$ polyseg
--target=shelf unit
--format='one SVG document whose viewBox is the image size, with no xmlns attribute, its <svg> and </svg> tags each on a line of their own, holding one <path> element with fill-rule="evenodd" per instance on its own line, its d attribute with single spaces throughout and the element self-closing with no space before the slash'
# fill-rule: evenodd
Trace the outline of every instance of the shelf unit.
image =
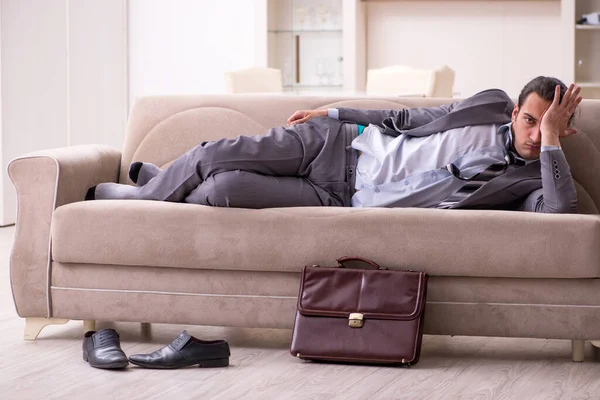
<svg viewBox="0 0 600 400">
<path fill-rule="evenodd" d="M 364 91 L 366 75 L 366 62 L 364 58 L 366 41 L 366 5 L 360 0 L 259 0 L 256 4 L 260 7 L 256 25 L 258 30 L 263 29 L 264 35 L 257 34 L 258 41 L 257 48 L 264 48 L 264 66 L 280 69 L 285 92 L 332 93 Z"/>
<path fill-rule="evenodd" d="M 574 82 L 582 88 L 583 98 L 600 99 L 600 25 L 586 25 L 576 24 L 583 14 L 600 12 L 600 0 L 562 0 L 562 15 L 565 34 L 565 47 L 564 52 L 567 56 L 565 60 L 566 77 L 570 82 Z"/>
</svg>

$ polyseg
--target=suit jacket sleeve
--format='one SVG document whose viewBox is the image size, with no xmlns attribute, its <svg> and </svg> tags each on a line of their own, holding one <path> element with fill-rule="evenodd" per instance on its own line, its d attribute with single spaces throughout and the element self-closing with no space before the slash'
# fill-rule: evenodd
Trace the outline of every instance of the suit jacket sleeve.
<svg viewBox="0 0 600 400">
<path fill-rule="evenodd" d="M 339 108 L 339 121 L 350 122 L 367 126 L 371 124 L 391 129 L 397 132 L 416 128 L 425 125 L 450 113 L 459 102 L 435 107 L 380 110 L 355 109 L 347 108 Z"/>
<path fill-rule="evenodd" d="M 522 211 L 527 211 L 547 213 L 577 213 L 577 195 L 576 190 L 569 166 L 566 160 L 564 153 L 560 148 L 556 150 L 544 151 L 540 153 L 542 188 L 535 191 L 528 195 L 519 208 Z"/>
<path fill-rule="evenodd" d="M 380 126 L 384 134 L 394 136 L 404 133 L 413 136 L 425 136 L 450 129 L 463 127 L 469 125 L 475 125 L 501 123 L 509 123 L 513 105 L 512 101 L 505 91 L 497 89 L 490 89 L 478 93 L 464 100 L 440 106 L 391 110 L 373 110 L 338 108 L 339 121 L 350 122 L 365 125 L 371 124 Z"/>
</svg>

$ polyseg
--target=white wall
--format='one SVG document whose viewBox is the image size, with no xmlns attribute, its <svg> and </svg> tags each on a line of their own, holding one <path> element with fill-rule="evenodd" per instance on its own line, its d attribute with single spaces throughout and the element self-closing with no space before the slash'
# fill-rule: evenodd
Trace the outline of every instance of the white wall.
<svg viewBox="0 0 600 400">
<path fill-rule="evenodd" d="M 131 105 L 136 96 L 166 94 L 201 94 L 225 92 L 224 71 L 229 70 L 265 64 L 264 56 L 255 50 L 255 1 L 243 0 L 129 0 L 129 92 Z"/>
<path fill-rule="evenodd" d="M 121 149 L 123 144 L 128 112 L 127 55 L 127 0 L 68 0 L 69 10 L 68 60 L 69 70 L 69 145 L 94 144 L 105 144 Z"/>
<path fill-rule="evenodd" d="M 16 215 L 16 194 L 6 172 L 7 166 L 11 159 L 33 150 L 55 147 L 67 146 L 67 100 L 66 69 L 66 4 L 64 0 L 51 0 L 40 3 L 34 0 L 2 0 L 0 4 L 1 10 L 1 21 L 2 119 L 2 178 L 3 195 L 1 201 L 0 226 L 14 223 Z"/>
<path fill-rule="evenodd" d="M 16 194 L 6 172 L 7 165 L 12 159 L 33 151 L 80 144 L 104 144 L 122 148 L 127 113 L 126 36 L 125 0 L 0 0 L 0 88 L 1 110 L 0 114 L 1 138 L 0 152 L 2 172 L 0 207 L 0 225 L 13 224 L 16 216 Z"/>
<path fill-rule="evenodd" d="M 561 37 L 561 6 L 559 1 L 402 1 L 398 2 L 368 2 L 367 16 L 368 68 L 378 68 L 395 64 L 406 64 L 418 67 L 429 68 L 446 64 L 456 71 L 454 91 L 460 93 L 460 97 L 467 97 L 481 90 L 496 87 L 506 90 L 509 95 L 516 97 L 524 85 L 536 75 L 551 75 L 563 80 L 568 71 L 563 71 L 564 63 L 560 57 L 566 44 Z"/>
</svg>

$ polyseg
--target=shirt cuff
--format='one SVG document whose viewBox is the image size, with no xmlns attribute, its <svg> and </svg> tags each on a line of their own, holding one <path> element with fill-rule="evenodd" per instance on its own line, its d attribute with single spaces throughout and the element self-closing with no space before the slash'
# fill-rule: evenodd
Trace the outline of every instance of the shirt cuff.
<svg viewBox="0 0 600 400">
<path fill-rule="evenodd" d="M 328 111 L 328 117 L 333 118 L 339 120 L 339 110 L 336 108 L 329 108 Z"/>
<path fill-rule="evenodd" d="M 552 145 L 541 146 L 541 152 L 549 151 L 554 150 L 558 150 L 562 149 L 558 146 Z"/>
</svg>

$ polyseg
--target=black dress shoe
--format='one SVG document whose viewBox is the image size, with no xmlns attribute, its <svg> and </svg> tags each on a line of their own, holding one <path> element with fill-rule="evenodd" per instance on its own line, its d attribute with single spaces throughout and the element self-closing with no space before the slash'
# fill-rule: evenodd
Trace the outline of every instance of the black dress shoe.
<svg viewBox="0 0 600 400">
<path fill-rule="evenodd" d="M 229 365 L 230 350 L 228 344 L 225 340 L 203 341 L 189 335 L 187 331 L 183 331 L 172 343 L 150 354 L 139 354 L 130 356 L 129 361 L 133 364 L 146 368 L 163 369 L 171 369 L 195 365 L 206 368 L 217 367 L 225 367 Z"/>
<path fill-rule="evenodd" d="M 128 364 L 127 357 L 120 347 L 120 341 L 118 333 L 112 329 L 105 329 L 98 331 L 89 331 L 85 333 L 83 344 L 83 359 L 88 362 L 93 367 L 107 369 L 116 369 L 125 368 Z"/>
</svg>

